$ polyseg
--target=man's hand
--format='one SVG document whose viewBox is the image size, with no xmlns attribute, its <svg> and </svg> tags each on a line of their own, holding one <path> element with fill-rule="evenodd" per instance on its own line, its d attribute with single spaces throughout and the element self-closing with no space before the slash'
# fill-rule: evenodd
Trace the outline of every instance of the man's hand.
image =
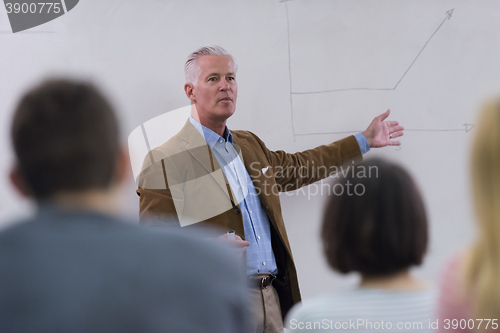
<svg viewBox="0 0 500 333">
<path fill-rule="evenodd" d="M 236 235 L 234 240 L 228 238 L 228 234 L 226 233 L 216 238 L 220 241 L 224 242 L 224 243 L 234 247 L 236 249 L 237 253 L 242 254 L 246 251 L 246 247 L 250 245 L 250 242 L 242 240 L 240 236 Z"/>
<path fill-rule="evenodd" d="M 388 146 L 398 146 L 402 144 L 398 141 L 392 141 L 392 139 L 402 136 L 404 128 L 396 121 L 383 121 L 390 115 L 390 110 L 387 110 L 386 112 L 374 118 L 373 120 L 366 130 L 362 133 L 366 138 L 371 149 L 372 148 L 376 148 Z"/>
</svg>

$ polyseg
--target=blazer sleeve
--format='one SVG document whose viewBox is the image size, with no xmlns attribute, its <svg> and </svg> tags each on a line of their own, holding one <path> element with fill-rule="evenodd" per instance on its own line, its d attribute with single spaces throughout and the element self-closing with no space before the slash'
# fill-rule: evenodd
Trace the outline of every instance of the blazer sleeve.
<svg viewBox="0 0 500 333">
<path fill-rule="evenodd" d="M 358 142 L 354 136 L 350 136 L 335 142 L 300 152 L 294 153 L 287 153 L 281 150 L 275 151 L 269 150 L 261 139 L 253 133 L 249 132 L 257 142 L 264 153 L 269 163 L 273 168 L 276 182 L 282 192 L 291 191 L 313 183 L 341 171 L 343 167 L 347 168 L 362 160 L 362 154 Z"/>
</svg>

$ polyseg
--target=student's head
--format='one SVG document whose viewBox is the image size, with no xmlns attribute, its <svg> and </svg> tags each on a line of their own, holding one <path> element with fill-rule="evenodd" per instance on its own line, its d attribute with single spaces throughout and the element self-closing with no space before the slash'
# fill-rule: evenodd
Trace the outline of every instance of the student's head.
<svg viewBox="0 0 500 333">
<path fill-rule="evenodd" d="M 399 166 L 380 159 L 371 159 L 356 165 L 354 175 L 350 169 L 348 175 L 333 186 L 325 208 L 322 227 L 322 239 L 324 252 L 330 266 L 341 273 L 358 272 L 365 277 L 380 277 L 393 275 L 406 270 L 412 266 L 421 264 L 427 247 L 428 235 L 427 219 L 422 198 L 414 182 L 407 172 Z"/>
<path fill-rule="evenodd" d="M 477 222 L 479 227 L 478 238 L 473 245 L 466 262 L 465 278 L 467 290 L 470 294 L 470 299 L 473 303 L 474 316 L 478 318 L 498 318 L 500 314 L 500 288 L 498 284 L 500 277 L 500 148 L 500 99 L 488 101 L 485 105 L 479 115 L 474 132 L 471 163 L 473 196 Z"/>
<path fill-rule="evenodd" d="M 471 168 L 472 170 L 472 186 L 474 197 L 477 219 L 480 226 L 480 231 L 483 238 L 484 245 L 492 249 L 496 248 L 500 255 L 500 248 L 497 248 L 500 241 L 500 129 L 500 100 L 492 100 L 484 106 L 474 130 L 475 134 L 472 150 Z"/>
<path fill-rule="evenodd" d="M 51 199 L 56 194 L 68 192 L 72 193 L 90 190 L 106 190 L 115 182 L 121 181 L 119 173 L 122 167 L 118 167 L 122 154 L 119 143 L 118 123 L 112 107 L 103 95 L 90 83 L 61 79 L 50 79 L 41 83 L 24 94 L 16 108 L 11 129 L 11 133 L 16 160 L 16 164 L 11 174 L 11 179 L 15 186 L 25 194 L 39 200 Z"/>
</svg>

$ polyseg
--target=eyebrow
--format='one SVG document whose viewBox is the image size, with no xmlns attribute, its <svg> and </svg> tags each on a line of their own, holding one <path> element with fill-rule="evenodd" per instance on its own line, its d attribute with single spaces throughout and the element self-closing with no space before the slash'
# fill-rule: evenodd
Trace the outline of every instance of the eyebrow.
<svg viewBox="0 0 500 333">
<path fill-rule="evenodd" d="M 208 78 L 212 76 L 216 76 L 218 77 L 221 75 L 218 73 L 211 73 L 207 75 L 206 78 Z M 235 73 L 234 72 L 230 72 L 225 75 L 227 76 L 235 76 Z"/>
</svg>

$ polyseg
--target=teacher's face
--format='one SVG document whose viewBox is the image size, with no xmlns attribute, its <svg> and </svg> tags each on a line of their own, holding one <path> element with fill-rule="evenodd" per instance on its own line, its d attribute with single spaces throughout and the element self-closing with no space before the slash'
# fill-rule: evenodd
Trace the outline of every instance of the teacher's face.
<svg viewBox="0 0 500 333">
<path fill-rule="evenodd" d="M 196 106 L 199 117 L 212 122 L 218 122 L 227 120 L 235 111 L 237 95 L 237 85 L 235 77 L 234 64 L 230 56 L 207 55 L 197 58 L 197 64 L 201 70 L 201 74 L 198 78 L 196 86 L 193 87 L 191 99 Z"/>
</svg>

